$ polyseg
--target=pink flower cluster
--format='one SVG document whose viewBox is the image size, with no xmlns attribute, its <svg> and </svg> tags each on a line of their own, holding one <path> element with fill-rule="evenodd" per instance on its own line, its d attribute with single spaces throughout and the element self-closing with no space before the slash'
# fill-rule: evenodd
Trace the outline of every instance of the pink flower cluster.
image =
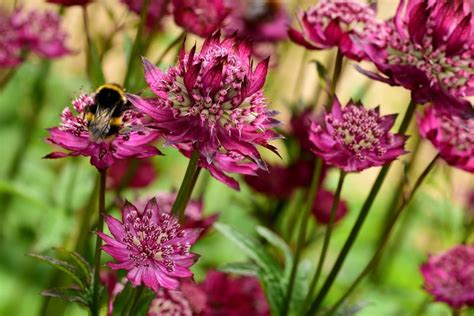
<svg viewBox="0 0 474 316">
<path fill-rule="evenodd" d="M 314 121 L 311 127 L 310 140 L 313 145 L 312 151 L 323 159 L 328 165 L 336 167 L 348 172 L 358 172 L 374 166 L 383 166 L 405 153 L 404 147 L 407 137 L 403 135 L 393 134 L 390 131 L 396 119 L 396 115 L 381 116 L 378 108 L 367 110 L 360 104 L 356 104 L 350 101 L 343 109 L 336 97 L 330 112 L 324 114 L 320 121 Z"/>
<path fill-rule="evenodd" d="M 233 172 L 245 174 L 253 174 L 257 168 L 266 169 L 266 165 L 257 150 L 256 144 L 276 151 L 267 141 L 277 138 L 278 134 L 270 129 L 280 123 L 273 118 L 277 112 L 269 110 L 265 99 L 261 90 L 266 78 L 268 60 L 261 61 L 253 70 L 249 43 L 231 38 L 220 41 L 220 34 L 216 33 L 205 41 L 199 53 L 193 48 L 189 53 L 181 52 L 178 65 L 169 69 L 164 73 L 150 62 L 144 59 L 145 77 L 150 88 L 157 98 L 144 98 L 134 95 L 127 95 L 130 102 L 153 119 L 156 127 L 162 130 L 167 143 L 180 149 L 185 155 L 190 156 L 193 149 L 200 153 L 200 166 L 208 169 L 214 177 L 235 189 L 239 187 L 235 180 L 227 176 L 224 172 Z"/>
<path fill-rule="evenodd" d="M 290 27 L 289 32 L 290 38 L 296 43 L 310 49 L 314 49 L 318 50 L 336 47 L 347 57 L 356 60 L 367 59 L 367 55 L 359 43 L 366 40 L 374 45 L 383 45 L 390 30 L 384 22 L 377 19 L 375 12 L 370 6 L 351 0 L 322 0 L 316 5 L 307 10 L 300 13 L 299 19 L 302 29 L 302 33 Z"/>
<path fill-rule="evenodd" d="M 57 58 L 72 53 L 66 46 L 66 34 L 60 25 L 60 18 L 55 12 L 49 11 L 27 10 L 23 8 L 18 8 L 9 15 L 0 11 L 0 67 L 12 67 L 16 66 L 22 62 L 27 54 L 32 53 L 36 54 L 43 58 Z"/>
<path fill-rule="evenodd" d="M 450 306 L 457 309 L 466 306 L 474 306 L 474 247 L 471 245 L 460 245 L 451 249 L 444 253 L 430 257 L 428 261 L 421 266 L 421 272 L 425 281 L 424 288 L 433 295 L 436 301 L 445 302 Z"/>
<path fill-rule="evenodd" d="M 106 169 L 112 166 L 116 161 L 132 157 L 141 158 L 147 158 L 161 153 L 157 149 L 149 144 L 159 136 L 158 131 L 145 128 L 142 114 L 133 110 L 126 110 L 121 114 L 120 119 L 121 123 L 117 131 L 110 129 L 107 135 L 98 137 L 91 132 L 89 128 L 91 123 L 86 118 L 88 112 L 92 111 L 95 106 L 95 95 L 92 96 L 84 94 L 72 101 L 77 114 L 75 116 L 69 107 L 65 108 L 61 115 L 61 123 L 59 127 L 50 128 L 49 131 L 50 136 L 46 139 L 51 143 L 57 145 L 69 151 L 68 153 L 60 152 L 53 152 L 44 158 L 62 158 L 68 156 L 76 156 L 81 155 L 90 157 L 92 165 L 99 169 Z"/>
<path fill-rule="evenodd" d="M 127 202 L 122 210 L 122 220 L 120 221 L 111 216 L 107 215 L 105 220 L 113 237 L 100 232 L 98 234 L 106 242 L 102 249 L 111 255 L 118 262 L 107 264 L 113 269 L 124 269 L 128 271 L 127 278 L 135 286 L 143 284 L 157 293 L 163 288 L 174 290 L 179 287 L 179 279 L 192 277 L 192 272 L 188 269 L 198 258 L 196 254 L 190 252 L 190 247 L 199 237 L 201 229 L 185 229 L 181 227 L 176 218 L 167 213 L 160 211 L 156 199 L 152 199 L 142 208 L 138 208 Z"/>
</svg>

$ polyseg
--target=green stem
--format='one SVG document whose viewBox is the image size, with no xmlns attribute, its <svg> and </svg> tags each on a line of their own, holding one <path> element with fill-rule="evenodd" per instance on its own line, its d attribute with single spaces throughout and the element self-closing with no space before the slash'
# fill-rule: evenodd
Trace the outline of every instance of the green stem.
<svg viewBox="0 0 474 316">
<path fill-rule="evenodd" d="M 306 235 L 307 226 L 315 198 L 317 193 L 319 189 L 319 184 L 321 175 L 322 165 L 322 159 L 318 158 L 317 157 L 316 164 L 311 183 L 308 193 L 307 200 L 304 208 L 303 213 L 300 224 L 299 231 L 293 264 L 291 271 L 283 310 L 282 315 L 284 316 L 288 315 L 290 305 L 296 276 L 297 269 L 299 262 Z"/>
<path fill-rule="evenodd" d="M 344 56 L 340 50 L 339 48 L 337 51 L 336 60 L 334 66 L 333 74 L 331 84 L 331 93 L 328 100 L 327 108 L 330 110 L 332 107 L 333 102 L 336 96 L 336 89 L 337 83 L 339 80 L 341 74 L 343 62 L 343 58 Z"/>
<path fill-rule="evenodd" d="M 149 5 L 151 0 L 144 0 L 140 17 L 140 21 L 137 30 L 130 57 L 128 62 L 127 71 L 125 75 L 123 86 L 129 90 L 133 91 L 134 86 L 131 86 L 131 82 L 137 65 L 138 64 L 137 57 L 140 51 L 142 44 L 142 37 L 144 29 Z"/>
<path fill-rule="evenodd" d="M 422 173 L 417 180 L 411 192 L 407 197 L 402 200 L 402 202 L 395 212 L 392 215 L 388 223 L 385 227 L 383 237 L 379 245 L 372 258 L 363 270 L 349 288 L 344 294 L 337 302 L 332 308 L 329 313 L 330 315 L 335 312 L 341 305 L 349 296 L 357 286 L 371 270 L 375 267 L 381 256 L 390 237 L 394 227 L 398 219 L 407 205 L 412 199 L 415 194 L 427 176 L 435 166 L 439 155 L 435 156 Z"/>
<path fill-rule="evenodd" d="M 174 47 L 178 44 L 185 38 L 186 32 L 184 31 L 180 33 L 178 37 L 172 41 L 160 55 L 155 63 L 155 65 L 159 67 L 166 56 L 171 50 Z"/>
<path fill-rule="evenodd" d="M 336 211 L 339 205 L 342 188 L 346 174 L 342 169 L 340 175 L 331 210 L 330 214 L 330 218 L 329 222 L 327 226 L 322 248 L 317 268 L 309 287 L 308 292 L 303 305 L 303 308 L 309 304 L 316 288 L 320 277 L 325 260 L 331 237 L 332 231 L 333 226 L 337 211 Z"/>
<path fill-rule="evenodd" d="M 293 90 L 293 96 L 297 98 L 299 98 L 302 90 L 302 86 L 304 82 L 303 78 L 305 78 L 304 74 L 307 56 L 308 56 L 308 50 L 305 49 L 299 66 L 295 83 Z M 298 100 L 293 100 L 296 101 Z"/>
<path fill-rule="evenodd" d="M 184 215 L 185 209 L 188 203 L 197 180 L 201 168 L 198 166 L 199 158 L 199 152 L 195 149 L 192 154 L 183 179 L 176 198 L 171 211 L 173 215 L 178 217 L 178 219 L 181 224 L 184 222 Z"/>
<path fill-rule="evenodd" d="M 452 308 L 452 316 L 461 316 L 462 314 L 462 309 L 460 308 Z"/>
<path fill-rule="evenodd" d="M 100 277 L 101 255 L 102 238 L 97 234 L 96 240 L 94 262 L 93 292 L 91 312 L 92 316 L 99 316 L 101 296 L 100 295 Z M 97 232 L 102 232 L 104 224 L 105 202 L 105 196 L 106 174 L 106 169 L 104 170 L 100 170 L 99 198 L 98 201 L 98 213 L 99 219 L 97 227 Z"/>
<path fill-rule="evenodd" d="M 412 155 L 406 165 L 405 170 L 400 176 L 391 200 L 389 204 L 388 210 L 385 214 L 382 225 L 380 225 L 380 229 L 378 235 L 376 244 L 379 245 L 383 240 L 386 227 L 397 210 L 402 194 L 406 181 L 406 177 L 411 174 L 413 168 L 415 164 L 415 160 L 417 156 L 420 151 L 421 137 L 417 136 Z M 379 276 L 384 275 L 384 271 L 388 271 L 389 270 L 388 266 L 390 265 L 392 261 L 390 261 L 382 265 L 378 264 L 373 271 L 372 275 L 374 279 L 377 283 L 379 280 Z M 394 257 L 394 252 L 390 250 L 391 257 Z M 397 244 L 402 244 L 397 241 Z"/>
<path fill-rule="evenodd" d="M 138 301 L 139 303 L 140 298 L 144 291 L 145 287 L 142 285 L 136 288 L 133 288 L 132 293 L 131 293 L 126 306 L 122 313 L 122 316 L 125 316 L 134 315 L 133 312 L 136 308 Z"/>
<path fill-rule="evenodd" d="M 338 256 L 334 265 L 316 298 L 310 307 L 308 315 L 314 315 L 315 311 L 317 310 L 324 299 L 336 278 L 346 258 L 349 251 L 354 243 L 378 193 L 380 190 L 392 163 L 389 163 L 381 169 L 367 198 L 362 207 L 354 225 L 343 247 Z M 402 122 L 397 133 L 403 134 L 405 133 L 414 114 L 416 109 L 416 103 L 412 100 L 408 107 Z"/>
</svg>

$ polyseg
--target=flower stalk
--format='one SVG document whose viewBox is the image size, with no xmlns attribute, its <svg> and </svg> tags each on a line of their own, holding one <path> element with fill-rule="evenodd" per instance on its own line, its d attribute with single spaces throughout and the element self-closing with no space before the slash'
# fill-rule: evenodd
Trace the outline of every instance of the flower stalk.
<svg viewBox="0 0 474 316">
<path fill-rule="evenodd" d="M 297 269 L 300 259 L 302 250 L 306 236 L 306 232 L 312 207 L 313 207 L 314 200 L 319 189 L 320 178 L 323 162 L 321 158 L 317 158 L 315 167 L 305 206 L 304 207 L 303 213 L 300 224 L 295 253 L 294 261 L 290 275 L 286 295 L 285 303 L 282 315 L 288 315 L 291 300 L 296 276 Z"/>
<path fill-rule="evenodd" d="M 312 280 L 309 287 L 308 292 L 303 305 L 304 309 L 309 303 L 317 286 L 322 270 L 325 260 L 331 237 L 337 209 L 339 205 L 341 193 L 345 177 L 348 174 L 341 169 L 338 183 L 330 214 L 329 222 L 327 226 L 326 231 L 324 238 L 323 245 L 319 259 L 318 265 Z"/>
<path fill-rule="evenodd" d="M 133 312 L 136 308 L 136 306 L 139 301 L 141 296 L 144 292 L 145 288 L 143 285 L 140 286 L 132 289 L 132 293 L 131 293 L 127 304 L 125 308 L 122 313 L 122 316 L 127 316 L 134 315 Z"/>
<path fill-rule="evenodd" d="M 340 270 L 361 229 L 377 195 L 380 190 L 392 163 L 388 163 L 381 169 L 367 198 L 363 205 L 354 225 L 345 243 L 336 260 L 336 261 L 327 278 L 316 298 L 312 304 L 307 315 L 313 315 L 320 305 L 328 293 Z M 416 102 L 412 100 L 409 104 L 406 112 L 398 131 L 401 134 L 405 133 L 411 121 L 416 109 Z"/>
<path fill-rule="evenodd" d="M 96 316 L 99 315 L 100 305 L 100 278 L 101 252 L 102 240 L 97 234 L 96 240 L 94 262 L 93 294 L 92 301 L 91 312 L 92 316 Z M 97 232 L 102 234 L 104 223 L 105 201 L 106 177 L 106 169 L 98 171 L 100 172 L 99 189 L 98 210 L 98 214 L 99 218 L 97 226 Z"/>
<path fill-rule="evenodd" d="M 192 154 L 179 190 L 174 204 L 173 205 L 171 212 L 174 216 L 177 216 L 180 224 L 184 223 L 184 214 L 185 210 L 190 198 L 198 177 L 201 169 L 198 165 L 200 155 L 198 151 L 194 150 Z"/>
<path fill-rule="evenodd" d="M 349 288 L 344 294 L 330 310 L 329 315 L 334 314 L 341 305 L 349 296 L 357 286 L 369 273 L 376 265 L 380 258 L 390 237 L 394 227 L 396 223 L 402 212 L 411 200 L 427 176 L 434 168 L 439 157 L 437 154 L 428 165 L 416 181 L 410 193 L 407 197 L 403 198 L 402 202 L 394 213 L 385 227 L 383 236 L 380 243 L 371 259 L 364 269 L 359 275 Z"/>
<path fill-rule="evenodd" d="M 338 82 L 342 71 L 343 61 L 344 56 L 340 49 L 337 49 L 336 59 L 335 61 L 332 79 L 331 84 L 331 94 L 330 94 L 327 106 L 328 110 L 330 110 L 332 106 L 334 99 L 336 95 L 336 88 L 337 82 Z"/>
<path fill-rule="evenodd" d="M 160 55 L 155 63 L 155 65 L 160 66 L 167 54 L 177 45 L 185 39 L 186 33 L 187 32 L 183 31 L 172 41 Z"/>
</svg>

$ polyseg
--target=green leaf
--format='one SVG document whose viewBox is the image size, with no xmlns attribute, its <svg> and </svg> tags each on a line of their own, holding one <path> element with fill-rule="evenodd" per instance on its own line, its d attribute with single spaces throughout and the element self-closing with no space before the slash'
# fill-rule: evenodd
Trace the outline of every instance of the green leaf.
<svg viewBox="0 0 474 316">
<path fill-rule="evenodd" d="M 79 253 L 72 251 L 70 251 L 64 248 L 60 247 L 61 248 L 55 248 L 56 251 L 61 254 L 69 260 L 81 273 L 81 278 L 87 286 L 91 284 L 92 273 L 92 269 L 89 264 Z"/>
<path fill-rule="evenodd" d="M 315 63 L 318 75 L 319 81 L 319 83 L 322 89 L 328 92 L 331 86 L 331 81 L 329 78 L 327 70 L 323 64 L 317 60 L 312 60 L 313 63 Z"/>
<path fill-rule="evenodd" d="M 259 270 L 258 266 L 254 264 L 245 262 L 237 262 L 233 263 L 229 263 L 219 267 L 218 270 L 223 272 L 230 273 L 247 276 L 258 276 Z"/>
<path fill-rule="evenodd" d="M 79 271 L 72 265 L 67 262 L 60 260 L 47 256 L 35 254 L 29 254 L 29 256 L 40 260 L 67 274 L 68 275 L 81 286 L 82 289 L 85 289 L 87 287 L 85 283 L 79 276 Z"/>
<path fill-rule="evenodd" d="M 53 297 L 57 298 L 71 302 L 76 302 L 87 307 L 89 304 L 88 300 L 84 297 L 82 292 L 78 289 L 72 288 L 61 287 L 59 288 L 54 288 L 46 290 L 40 293 L 44 296 Z"/>
<path fill-rule="evenodd" d="M 266 295 L 272 310 L 272 315 L 280 315 L 283 309 L 284 295 L 284 290 L 282 284 L 283 277 L 282 272 L 277 263 L 270 253 L 266 250 L 262 244 L 249 237 L 246 236 L 227 225 L 221 223 L 217 223 L 213 225 L 219 232 L 232 241 L 251 259 L 259 266 L 259 277 L 265 290 Z"/>
<path fill-rule="evenodd" d="M 293 256 L 291 251 L 289 247 L 285 241 L 279 236 L 270 230 L 265 227 L 261 226 L 257 226 L 256 230 L 259 235 L 266 240 L 271 244 L 282 251 L 285 259 L 285 274 L 289 276 L 293 262 Z"/>
</svg>

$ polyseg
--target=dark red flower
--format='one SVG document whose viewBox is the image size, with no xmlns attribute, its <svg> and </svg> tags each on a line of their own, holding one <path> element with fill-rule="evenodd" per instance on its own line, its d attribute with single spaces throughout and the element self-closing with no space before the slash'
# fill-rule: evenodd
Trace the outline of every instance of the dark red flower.
<svg viewBox="0 0 474 316">
<path fill-rule="evenodd" d="M 221 28 L 224 20 L 230 11 L 224 0 L 172 0 L 173 6 L 173 14 L 175 23 L 183 28 L 187 31 L 198 35 L 204 38 L 208 37 Z"/>
<path fill-rule="evenodd" d="M 315 216 L 317 223 L 322 224 L 328 224 L 330 220 L 331 209 L 334 201 L 334 193 L 323 189 L 320 189 L 315 199 L 313 206 L 312 212 L 313 216 Z M 335 223 L 339 221 L 344 218 L 347 213 L 348 208 L 345 201 L 340 200 L 337 208 L 335 217 L 334 222 Z"/>
<path fill-rule="evenodd" d="M 151 159 L 142 159 L 136 160 L 130 158 L 116 161 L 109 169 L 107 174 L 108 180 L 108 187 L 115 188 L 125 185 L 130 188 L 143 188 L 148 186 L 156 180 L 157 172 L 153 165 Z M 132 168 L 133 173 L 129 179 L 126 179 L 127 173 Z"/>
</svg>

